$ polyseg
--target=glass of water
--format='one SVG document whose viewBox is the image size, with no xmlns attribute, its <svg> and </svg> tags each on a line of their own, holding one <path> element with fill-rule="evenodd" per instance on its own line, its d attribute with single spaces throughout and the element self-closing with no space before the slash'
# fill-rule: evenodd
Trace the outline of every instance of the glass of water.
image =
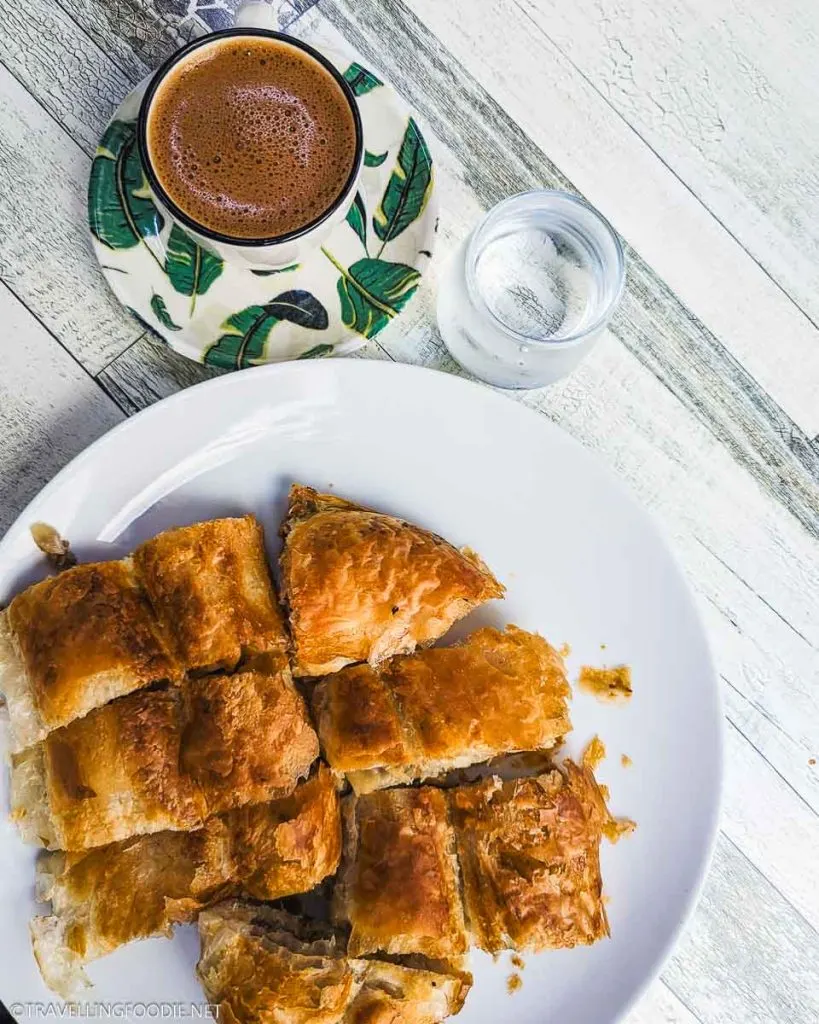
<svg viewBox="0 0 819 1024">
<path fill-rule="evenodd" d="M 616 309 L 624 283 L 625 265 L 622 247 L 611 225 L 592 207 L 577 196 L 558 191 L 540 190 L 515 195 L 499 203 L 483 218 L 451 258 L 440 282 L 437 315 L 440 332 L 452 356 L 467 370 L 488 383 L 507 388 L 530 388 L 546 385 L 568 374 L 591 348 Z"/>
</svg>

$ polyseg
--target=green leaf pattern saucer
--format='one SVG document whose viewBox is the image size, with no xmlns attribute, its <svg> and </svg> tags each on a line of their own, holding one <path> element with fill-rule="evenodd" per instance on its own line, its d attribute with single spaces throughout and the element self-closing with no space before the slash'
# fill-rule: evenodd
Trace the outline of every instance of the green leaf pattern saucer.
<svg viewBox="0 0 819 1024">
<path fill-rule="evenodd" d="M 358 100 L 364 132 L 365 156 L 359 188 L 346 220 L 300 262 L 277 268 L 254 267 L 240 259 L 225 261 L 200 245 L 156 208 L 141 165 L 136 142 L 136 118 L 145 82 L 123 101 L 99 143 L 90 173 L 87 212 L 94 249 L 107 282 L 117 296 L 139 320 L 188 358 L 223 368 L 236 369 L 268 362 L 352 352 L 383 329 L 412 299 L 432 254 L 437 225 L 432 158 L 417 122 L 394 91 L 366 68 L 328 52 L 327 57 L 340 68 Z"/>
</svg>

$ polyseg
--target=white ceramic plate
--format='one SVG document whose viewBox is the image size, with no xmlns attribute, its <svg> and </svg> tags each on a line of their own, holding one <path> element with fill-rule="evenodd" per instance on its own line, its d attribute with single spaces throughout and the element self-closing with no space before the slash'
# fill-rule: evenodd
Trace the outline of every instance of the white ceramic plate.
<svg viewBox="0 0 819 1024">
<path fill-rule="evenodd" d="M 265 524 L 272 556 L 288 484 L 297 479 L 418 522 L 457 543 L 474 546 L 508 587 L 508 597 L 469 618 L 458 633 L 484 622 L 513 622 L 570 646 L 572 679 L 580 665 L 627 662 L 633 667 L 634 697 L 624 706 L 604 705 L 580 693 L 573 700 L 570 752 L 575 753 L 597 732 L 610 752 L 598 774 L 611 787 L 613 811 L 637 819 L 637 833 L 601 851 L 612 938 L 593 947 L 528 956 L 521 991 L 508 995 L 509 959 L 472 954 L 475 985 L 458 1020 L 464 1024 L 616 1021 L 660 967 L 696 898 L 715 833 L 721 777 L 721 716 L 716 682 L 701 625 L 680 572 L 648 517 L 589 453 L 537 414 L 479 385 L 427 370 L 374 362 L 337 360 L 266 367 L 216 379 L 165 400 L 113 430 L 74 461 L 33 501 L 0 544 L 0 601 L 45 572 L 27 532 L 31 521 L 46 520 L 71 540 L 80 559 L 118 557 L 164 527 L 252 510 Z M 134 944 L 91 966 L 92 1001 L 185 1003 L 203 1000 L 192 970 L 198 953 L 195 929 L 183 928 L 171 942 L 159 939 Z M 6 821 L 0 827 L 0 993 L 7 1004 L 50 1000 L 30 952 L 26 929 L 33 905 L 34 855 Z M 133 1009 L 129 1017 L 147 1019 L 161 1011 Z M 623 752 L 634 766 L 621 766 Z"/>
</svg>

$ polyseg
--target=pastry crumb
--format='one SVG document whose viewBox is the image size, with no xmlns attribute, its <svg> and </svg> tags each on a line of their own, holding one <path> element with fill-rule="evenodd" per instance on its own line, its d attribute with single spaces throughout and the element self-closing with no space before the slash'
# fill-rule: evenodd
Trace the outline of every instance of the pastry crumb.
<svg viewBox="0 0 819 1024">
<path fill-rule="evenodd" d="M 43 522 L 36 522 L 30 525 L 30 533 L 35 544 L 46 557 L 54 569 L 59 573 L 77 564 L 77 558 L 70 549 L 69 542 L 63 538 L 55 528 Z"/>
<path fill-rule="evenodd" d="M 564 642 L 558 649 L 558 654 L 563 658 L 567 658 L 571 653 L 571 648 L 570 644 Z"/>
<path fill-rule="evenodd" d="M 512 954 L 510 958 L 512 965 L 522 972 L 525 966 L 525 961 L 517 954 Z"/>
<path fill-rule="evenodd" d="M 811 767 L 816 765 L 816 758 L 809 758 L 808 763 Z"/>
<path fill-rule="evenodd" d="M 626 767 L 630 767 L 633 763 L 632 759 L 627 754 L 623 753 L 621 756 L 621 764 L 624 768 Z"/>
<path fill-rule="evenodd" d="M 513 994 L 522 987 L 522 980 L 519 974 L 513 972 L 507 979 L 507 990 L 510 995 Z"/>
<path fill-rule="evenodd" d="M 606 755 L 606 748 L 599 736 L 595 735 L 586 746 L 581 757 L 581 762 L 584 767 L 594 771 L 604 759 Z"/>
<path fill-rule="evenodd" d="M 616 844 L 622 838 L 634 832 L 637 827 L 636 822 L 627 818 L 622 818 L 618 819 L 613 817 L 603 825 L 603 834 L 612 844 Z"/>
<path fill-rule="evenodd" d="M 582 666 L 578 678 L 578 687 L 585 692 L 589 693 L 601 700 L 613 701 L 629 699 L 632 694 L 631 669 L 626 664 L 617 666 L 598 668 L 591 666 Z"/>
</svg>

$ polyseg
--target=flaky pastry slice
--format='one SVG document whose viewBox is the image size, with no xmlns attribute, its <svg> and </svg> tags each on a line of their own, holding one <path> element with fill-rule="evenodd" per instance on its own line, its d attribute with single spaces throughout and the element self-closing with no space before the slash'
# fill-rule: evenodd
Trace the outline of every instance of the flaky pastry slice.
<svg viewBox="0 0 819 1024">
<path fill-rule="evenodd" d="M 409 656 L 399 656 L 374 668 L 367 665 L 349 666 L 318 684 L 312 693 L 312 706 L 324 755 L 333 768 L 345 774 L 358 793 L 437 775 L 511 752 L 548 750 L 571 729 L 567 705 L 570 690 L 561 656 L 542 637 L 510 625 L 503 631 L 482 627 L 458 646 L 428 649 Z"/>
<path fill-rule="evenodd" d="M 234 669 L 242 658 L 272 651 L 285 651 L 287 644 L 283 622 L 273 588 L 266 559 L 262 527 L 253 515 L 238 518 L 216 519 L 166 531 L 137 548 L 133 557 L 137 572 L 163 625 L 173 641 L 178 657 L 188 671 L 199 672 Z"/>
<path fill-rule="evenodd" d="M 460 896 L 454 831 L 449 821 L 446 793 L 431 787 L 382 790 L 359 797 L 349 796 L 342 801 L 344 841 L 342 866 L 334 896 L 333 914 L 336 922 L 350 924 L 349 952 L 355 956 L 379 953 L 406 955 L 418 953 L 434 961 L 456 962 L 467 950 L 468 942 Z"/>
<path fill-rule="evenodd" d="M 0 612 L 0 689 L 5 695 L 9 713 L 12 749 L 18 751 L 42 739 L 45 735 L 113 699 L 158 682 L 178 679 L 182 671 L 169 638 L 158 621 L 140 584 L 131 559 L 80 565 L 33 585 L 15 597 L 5 611 Z"/>
<path fill-rule="evenodd" d="M 461 976 L 371 959 L 358 959 L 347 954 L 332 931 L 270 907 L 229 901 L 200 914 L 201 956 L 196 970 L 209 1001 L 218 1007 L 218 1019 L 225 1024 L 437 1024 L 461 1009 L 470 983 Z"/>
<path fill-rule="evenodd" d="M 243 807 L 208 820 L 202 828 L 191 832 L 161 832 L 124 841 L 83 853 L 42 853 L 37 864 L 36 899 L 53 905 L 49 916 L 35 917 L 31 923 L 33 951 L 46 984 L 64 998 L 70 998 L 89 983 L 82 966 L 133 940 L 156 935 L 169 935 L 174 924 L 192 921 L 203 907 L 240 891 L 258 899 L 274 899 L 310 890 L 337 869 L 341 845 L 339 803 L 331 772 L 323 765 L 312 778 L 298 786 L 290 797 L 270 803 Z"/>
<path fill-rule="evenodd" d="M 12 814 L 25 841 L 56 849 L 81 850 L 164 829 L 187 830 L 198 828 L 212 815 L 243 804 L 265 802 L 292 792 L 318 756 L 318 740 L 306 714 L 305 704 L 293 685 L 285 655 L 277 655 L 258 668 L 228 676 L 207 676 L 170 689 L 141 691 L 90 712 L 87 716 L 49 734 L 40 744 L 12 757 Z"/>
<path fill-rule="evenodd" d="M 283 597 L 288 607 L 296 675 L 315 676 L 335 672 L 349 663 L 366 661 L 375 664 L 392 655 L 409 652 L 442 636 L 454 622 L 485 601 L 503 596 L 504 589 L 476 554 L 466 549 L 458 550 L 441 538 L 417 526 L 295 483 L 290 491 L 288 512 L 281 529 L 284 544 L 281 559 Z"/>
<path fill-rule="evenodd" d="M 473 942 L 489 953 L 511 948 L 531 952 L 593 943 L 610 934 L 602 894 L 599 854 L 600 838 L 611 818 L 592 772 L 567 760 L 560 768 L 537 777 L 502 782 L 496 778 L 448 791 L 452 825 L 455 831 L 468 928 Z"/>
<path fill-rule="evenodd" d="M 267 652 L 285 652 L 288 642 L 267 566 L 262 528 L 253 516 L 212 520 L 167 531 L 139 547 L 133 557 L 115 561 L 79 565 L 31 587 L 17 596 L 0 616 L 0 688 L 8 703 L 13 751 L 19 751 L 35 743 L 54 730 L 111 701 L 155 683 L 177 681 L 184 673 L 234 669 L 241 659 Z"/>
</svg>

